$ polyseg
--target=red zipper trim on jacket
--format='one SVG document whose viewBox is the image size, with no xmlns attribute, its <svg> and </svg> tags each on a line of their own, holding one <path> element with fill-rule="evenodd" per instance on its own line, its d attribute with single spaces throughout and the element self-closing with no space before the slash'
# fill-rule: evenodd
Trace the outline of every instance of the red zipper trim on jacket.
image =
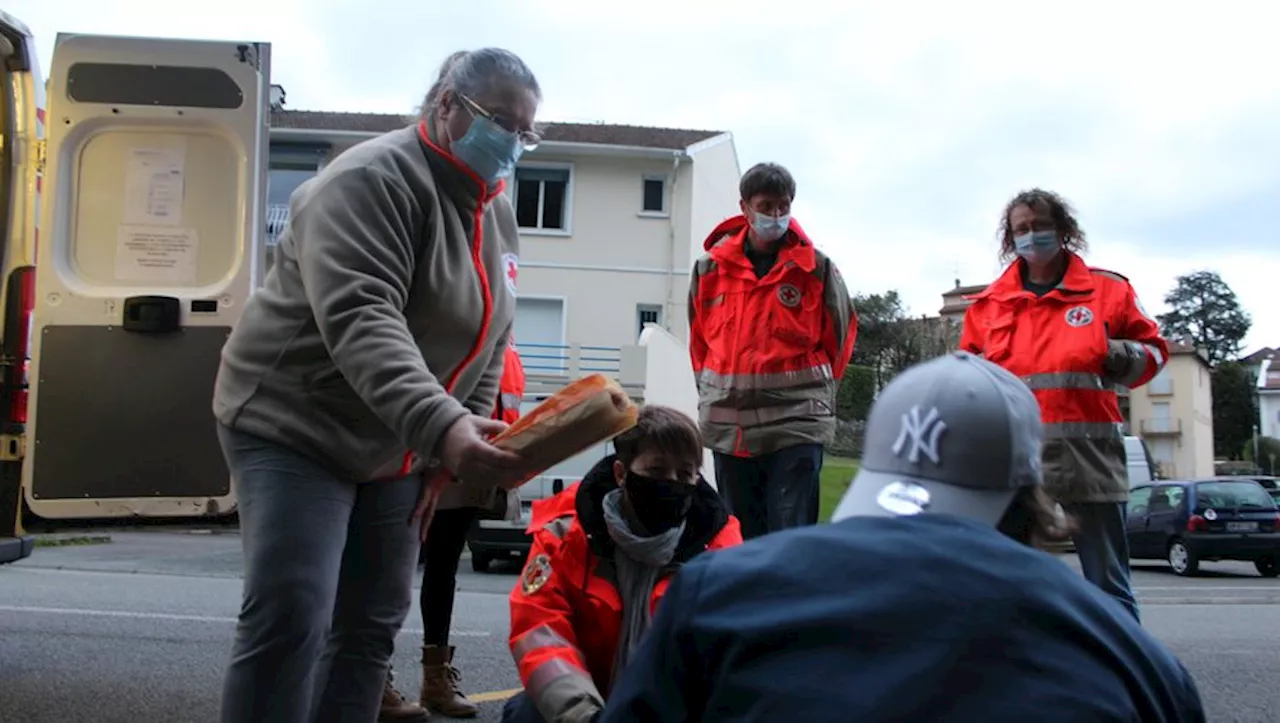
<svg viewBox="0 0 1280 723">
<path fill-rule="evenodd" d="M 482 349 L 491 327 L 493 304 L 490 282 L 482 259 L 483 241 L 483 217 L 485 205 L 504 189 L 504 182 L 499 182 L 493 189 L 489 189 L 488 184 L 473 171 L 431 140 L 427 131 L 426 122 L 422 120 L 418 126 L 418 135 L 423 142 L 481 187 L 482 191 L 473 216 L 474 232 L 471 257 L 480 281 L 483 305 L 482 324 L 474 344 L 465 358 L 456 368 L 445 383 L 446 392 L 451 394 L 461 375 L 475 360 Z M 415 454 L 412 450 L 407 450 L 399 476 L 406 476 L 411 472 Z"/>
</svg>

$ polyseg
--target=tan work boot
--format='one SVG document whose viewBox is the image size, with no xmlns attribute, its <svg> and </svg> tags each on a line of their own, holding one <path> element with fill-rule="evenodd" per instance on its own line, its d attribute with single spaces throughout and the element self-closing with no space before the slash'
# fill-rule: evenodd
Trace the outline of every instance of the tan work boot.
<svg viewBox="0 0 1280 723">
<path fill-rule="evenodd" d="M 460 674 L 452 665 L 454 646 L 424 646 L 422 655 L 423 679 L 420 700 L 422 706 L 442 715 L 459 718 L 472 718 L 478 714 L 478 707 L 466 698 L 459 688 Z"/>
<path fill-rule="evenodd" d="M 407 700 L 393 687 L 393 674 L 389 670 L 382 695 L 378 719 L 379 723 L 426 723 L 428 719 L 428 711 L 418 704 Z"/>
</svg>

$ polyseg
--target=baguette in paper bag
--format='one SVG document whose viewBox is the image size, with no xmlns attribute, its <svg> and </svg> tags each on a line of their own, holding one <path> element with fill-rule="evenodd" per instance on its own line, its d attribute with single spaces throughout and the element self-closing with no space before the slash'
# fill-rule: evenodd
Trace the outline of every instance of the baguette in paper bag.
<svg viewBox="0 0 1280 723">
<path fill-rule="evenodd" d="M 638 409 L 616 381 L 597 373 L 571 383 L 544 401 L 491 440 L 496 447 L 520 453 L 531 465 L 527 476 L 506 488 L 512 489 L 527 482 L 547 469 L 634 426 L 637 422 Z"/>
</svg>

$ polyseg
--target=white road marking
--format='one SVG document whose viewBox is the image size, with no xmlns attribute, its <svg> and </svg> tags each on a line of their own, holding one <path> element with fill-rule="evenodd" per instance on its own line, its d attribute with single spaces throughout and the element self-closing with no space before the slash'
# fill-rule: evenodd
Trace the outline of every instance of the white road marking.
<svg viewBox="0 0 1280 723">
<path fill-rule="evenodd" d="M 187 622 L 229 624 L 235 624 L 238 620 L 233 617 L 180 614 L 171 613 L 91 609 L 0 605 L 0 611 L 54 615 L 75 615 L 93 617 L 108 617 L 143 620 L 161 620 L 179 622 Z M 449 635 L 461 637 L 487 637 L 491 635 L 489 631 L 466 630 L 451 630 Z M 402 628 L 399 635 L 408 635 L 421 636 L 424 630 L 412 628 Z"/>
</svg>

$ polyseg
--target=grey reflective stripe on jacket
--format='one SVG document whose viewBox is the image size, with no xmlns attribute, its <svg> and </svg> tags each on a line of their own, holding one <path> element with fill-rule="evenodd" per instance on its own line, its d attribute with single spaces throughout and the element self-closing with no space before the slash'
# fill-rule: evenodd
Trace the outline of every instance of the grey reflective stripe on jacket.
<svg viewBox="0 0 1280 723">
<path fill-rule="evenodd" d="M 549 658 L 530 673 L 526 694 L 547 721 L 586 721 L 605 704 L 589 673 L 558 658 Z M 512 653 L 517 665 L 529 654 L 549 647 L 576 649 L 574 645 L 553 630 L 549 626 L 543 625 L 529 630 L 513 646 Z"/>
<path fill-rule="evenodd" d="M 537 667 L 530 676 L 526 691 L 545 720 L 560 723 L 587 723 L 605 705 L 589 675 L 584 671 L 558 658 L 551 658 Z"/>
<path fill-rule="evenodd" d="M 1128 500 L 1128 480 L 1123 425 L 1116 422 L 1095 422 L 1072 421 L 1045 423 L 1044 428 L 1044 445 L 1042 450 L 1043 472 L 1046 491 L 1057 501 L 1066 503 L 1117 502 Z M 1026 376 L 1022 379 L 1032 391 L 1066 390 L 1114 393 L 1114 386 L 1102 376 L 1085 372 L 1051 372 Z"/>
<path fill-rule="evenodd" d="M 1053 372 L 1031 375 L 1023 377 L 1023 381 L 1032 391 L 1054 389 L 1089 390 L 1105 391 L 1114 389 L 1101 376 L 1085 372 Z"/>
<path fill-rule="evenodd" d="M 788 373 L 721 375 L 706 369 L 698 377 L 700 426 L 708 447 L 723 452 L 737 451 L 752 456 L 767 454 L 792 445 L 804 443 L 826 443 L 834 430 L 834 399 L 837 385 L 830 364 L 821 365 Z"/>
</svg>

